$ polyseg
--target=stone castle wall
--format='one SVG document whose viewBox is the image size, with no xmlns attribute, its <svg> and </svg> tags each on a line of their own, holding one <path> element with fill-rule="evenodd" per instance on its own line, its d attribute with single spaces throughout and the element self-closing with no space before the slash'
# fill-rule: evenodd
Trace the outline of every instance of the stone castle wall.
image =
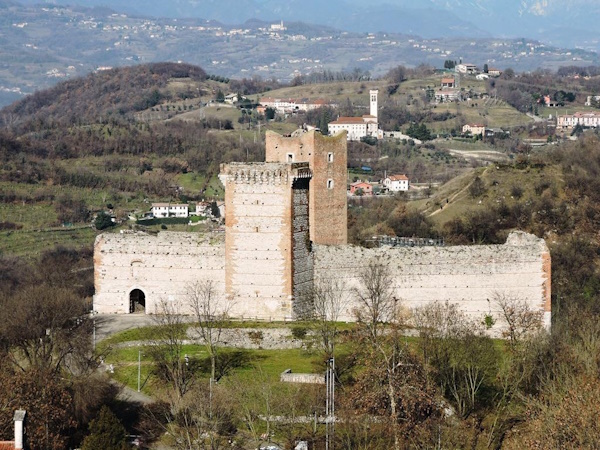
<svg viewBox="0 0 600 450">
<path fill-rule="evenodd" d="M 95 283 L 94 310 L 100 313 L 130 313 L 130 293 L 137 288 L 145 294 L 146 313 L 155 313 L 161 301 L 166 301 L 186 305 L 186 290 L 191 283 L 208 279 L 213 280 L 219 292 L 224 293 L 225 281 L 225 250 L 223 233 L 202 234 L 198 233 L 184 233 L 163 231 L 155 235 L 140 233 L 126 233 L 122 234 L 106 233 L 99 235 L 96 239 L 94 247 L 94 279 Z"/>
<path fill-rule="evenodd" d="M 225 211 L 226 234 L 225 289 L 228 298 L 233 304 L 233 309 L 239 317 L 290 318 L 294 316 L 293 294 L 312 289 L 312 268 L 306 259 L 310 259 L 305 243 L 309 240 L 308 213 L 308 184 L 311 176 L 307 163 L 233 163 L 221 166 L 221 178 L 226 186 Z"/>
<path fill-rule="evenodd" d="M 313 246 L 314 272 L 320 279 L 339 279 L 344 287 L 345 305 L 340 320 L 355 321 L 354 310 L 358 307 L 352 291 L 360 286 L 360 271 L 373 260 L 388 264 L 393 274 L 395 295 L 407 310 L 435 301 L 454 303 L 475 320 L 480 321 L 489 313 L 497 321 L 492 333 L 498 334 L 504 325 L 494 295 L 505 295 L 526 301 L 533 310 L 543 311 L 546 327 L 550 322 L 550 256 L 544 241 L 526 233 L 514 232 L 504 245 L 368 249 L 352 246 Z M 188 283 L 208 279 L 216 281 L 220 295 L 225 298 L 225 245 L 222 233 L 209 234 L 161 232 L 156 235 L 137 234 L 101 234 L 95 242 L 95 310 L 101 313 L 129 313 L 129 293 L 134 289 L 141 289 L 146 295 L 146 313 L 153 313 L 159 300 L 179 302 L 182 312 L 188 312 L 185 291 Z M 281 267 L 282 259 L 274 259 L 265 244 L 249 250 L 252 260 L 248 262 L 256 268 L 255 272 L 239 274 L 240 289 L 247 285 L 247 289 L 227 298 L 232 302 L 231 315 L 240 318 L 256 318 L 270 320 L 288 320 L 294 316 L 292 299 L 287 296 L 282 279 L 274 279 L 274 285 L 265 282 L 261 275 L 267 269 L 266 264 L 273 264 L 275 269 Z M 312 283 L 311 268 L 307 266 L 305 283 Z M 257 284 L 261 279 L 263 292 L 256 296 Z"/>
<path fill-rule="evenodd" d="M 356 305 L 353 293 L 360 284 L 360 271 L 373 260 L 387 264 L 393 275 L 395 296 L 404 308 L 411 309 L 436 301 L 455 303 L 477 321 L 490 314 L 498 323 L 491 332 L 497 334 L 503 326 L 495 296 L 506 296 L 524 301 L 533 309 L 544 313 L 546 325 L 550 324 L 550 254 L 543 240 L 522 232 L 511 233 L 505 245 L 366 249 L 347 245 L 346 144 L 345 134 L 328 138 L 312 131 L 295 137 L 285 137 L 267 132 L 266 163 L 234 163 L 222 165 L 220 177 L 225 187 L 225 234 L 210 234 L 162 232 L 154 235 L 140 233 L 104 234 L 97 237 L 94 250 L 95 291 L 94 309 L 101 313 L 130 313 L 142 297 L 146 314 L 159 312 L 157 307 L 162 300 L 178 305 L 179 311 L 191 313 L 186 291 L 192 283 L 208 280 L 214 281 L 218 296 L 228 303 L 232 317 L 274 320 L 289 320 L 307 315 L 311 310 L 310 297 L 315 280 L 340 280 L 345 290 L 346 305 L 340 320 L 354 321 Z"/>
<path fill-rule="evenodd" d="M 360 287 L 360 272 L 371 261 L 377 261 L 389 266 L 394 282 L 394 295 L 405 309 L 417 308 L 431 302 L 447 302 L 457 305 L 473 319 L 481 322 L 488 313 L 497 321 L 496 331 L 503 326 L 499 307 L 494 300 L 498 294 L 524 301 L 535 311 L 544 311 L 545 326 L 550 327 L 550 265 L 549 252 L 544 240 L 522 232 L 513 232 L 504 245 L 485 245 L 471 246 L 367 249 L 353 246 L 315 246 L 315 272 L 319 278 L 340 280 L 345 292 L 346 305 L 340 320 L 354 321 L 353 310 L 358 306 L 353 300 L 353 291 Z"/>
<path fill-rule="evenodd" d="M 310 235 L 313 242 L 318 244 L 333 245 L 342 245 L 347 243 L 347 148 L 346 132 L 332 137 L 313 131 L 303 133 L 296 137 L 287 137 L 268 131 L 266 135 L 266 161 L 288 162 L 293 161 L 307 161 L 312 172 L 312 178 L 310 184 Z"/>
</svg>

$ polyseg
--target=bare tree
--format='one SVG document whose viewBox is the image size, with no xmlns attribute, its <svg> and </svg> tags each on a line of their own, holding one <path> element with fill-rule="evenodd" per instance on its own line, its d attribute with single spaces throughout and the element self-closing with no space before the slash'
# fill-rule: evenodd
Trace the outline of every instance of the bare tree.
<svg viewBox="0 0 600 450">
<path fill-rule="evenodd" d="M 501 309 L 503 319 L 506 321 L 507 329 L 502 332 L 503 338 L 508 338 L 510 344 L 513 348 L 519 344 L 525 337 L 537 333 L 542 327 L 543 312 L 532 309 L 528 303 L 522 299 L 497 292 L 493 294 L 494 301 Z"/>
<path fill-rule="evenodd" d="M 12 349 L 6 355 L 14 365 L 24 370 L 31 368 L 55 372 L 65 369 L 77 374 L 93 366 L 93 361 L 90 357 L 91 353 L 91 345 L 92 323 L 89 319 L 84 302 L 68 288 L 38 285 L 26 287 L 13 295 L 0 294 L 0 337 L 5 350 Z"/>
<path fill-rule="evenodd" d="M 160 377 L 171 385 L 176 396 L 174 400 L 181 401 L 192 385 L 194 380 L 194 371 L 190 369 L 189 364 L 183 351 L 183 342 L 186 332 L 184 316 L 181 312 L 179 303 L 162 300 L 157 304 L 157 313 L 152 316 L 154 323 L 158 326 L 152 345 L 147 350 L 156 363 L 156 369 Z"/>
<path fill-rule="evenodd" d="M 377 341 L 381 329 L 381 325 L 385 322 L 389 322 L 396 318 L 398 303 L 398 299 L 393 296 L 393 279 L 389 265 L 378 258 L 373 258 L 359 273 L 360 286 L 354 290 L 354 295 L 359 305 L 355 312 L 357 317 L 358 322 L 364 325 L 370 334 L 373 341 Z"/>
<path fill-rule="evenodd" d="M 337 322 L 348 301 L 342 283 L 338 280 L 318 278 L 315 281 L 312 295 L 314 320 L 319 339 L 319 344 L 323 350 L 327 359 L 334 356 L 336 342 L 338 333 Z"/>
<path fill-rule="evenodd" d="M 356 313 L 359 324 L 364 331 L 364 337 L 369 359 L 376 360 L 385 375 L 385 389 L 388 405 L 388 410 L 393 428 L 394 442 L 394 449 L 400 449 L 399 421 L 401 417 L 397 381 L 398 375 L 409 365 L 413 364 L 406 346 L 402 345 L 399 338 L 399 331 L 404 326 L 398 313 L 400 305 L 399 300 L 393 295 L 394 283 L 393 277 L 388 263 L 374 257 L 359 273 L 360 286 L 355 289 L 355 296 L 359 306 Z"/>
<path fill-rule="evenodd" d="M 211 362 L 211 380 L 216 382 L 216 362 L 222 331 L 229 321 L 229 312 L 231 304 L 227 302 L 219 292 L 215 281 L 210 280 L 198 281 L 188 286 L 187 293 L 187 298 L 195 316 L 195 325 L 198 336 L 204 345 L 209 355 Z"/>
<path fill-rule="evenodd" d="M 497 352 L 491 339 L 483 333 L 483 326 L 469 320 L 456 304 L 437 302 L 418 308 L 412 313 L 420 334 L 420 344 L 425 360 L 432 368 L 434 377 L 447 396 L 453 401 L 458 413 L 465 417 L 476 408 L 487 385 L 491 384 L 496 371 Z"/>
</svg>

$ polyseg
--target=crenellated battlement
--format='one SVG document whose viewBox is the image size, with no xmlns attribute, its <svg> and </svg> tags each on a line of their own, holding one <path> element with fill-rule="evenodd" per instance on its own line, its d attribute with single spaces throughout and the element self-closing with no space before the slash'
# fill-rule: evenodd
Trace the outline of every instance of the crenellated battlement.
<svg viewBox="0 0 600 450">
<path fill-rule="evenodd" d="M 244 163 L 235 163 L 221 164 L 219 177 L 224 186 L 228 182 L 232 182 L 236 184 L 254 184 L 291 185 L 295 180 L 302 179 L 309 179 L 313 176 L 308 163 L 266 163 L 262 162 Z"/>
</svg>

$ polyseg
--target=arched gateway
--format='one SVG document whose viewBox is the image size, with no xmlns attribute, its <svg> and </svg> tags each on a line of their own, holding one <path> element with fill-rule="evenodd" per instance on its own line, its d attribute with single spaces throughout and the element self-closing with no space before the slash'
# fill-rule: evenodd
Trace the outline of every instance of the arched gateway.
<svg viewBox="0 0 600 450">
<path fill-rule="evenodd" d="M 135 289 L 130 292 L 129 299 L 129 313 L 145 313 L 146 301 L 145 295 L 143 291 L 139 289 Z"/>
</svg>

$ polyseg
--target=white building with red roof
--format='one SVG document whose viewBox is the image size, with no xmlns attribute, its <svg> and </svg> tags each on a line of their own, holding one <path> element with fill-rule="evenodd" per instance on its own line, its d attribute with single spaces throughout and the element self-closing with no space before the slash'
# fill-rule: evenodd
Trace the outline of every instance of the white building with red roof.
<svg viewBox="0 0 600 450">
<path fill-rule="evenodd" d="M 574 114 L 562 115 L 557 115 L 557 127 L 562 128 L 572 128 L 579 125 L 586 127 L 596 128 L 600 126 L 600 114 L 595 112 L 575 112 Z"/>
<path fill-rule="evenodd" d="M 336 107 L 337 105 L 324 99 L 311 100 L 306 98 L 301 99 L 287 98 L 280 98 L 264 97 L 259 100 L 260 105 L 265 108 L 270 108 L 274 109 L 281 114 L 291 113 L 299 111 L 308 111 L 322 107 Z"/>
<path fill-rule="evenodd" d="M 477 135 L 484 135 L 486 127 L 482 124 L 476 124 L 473 123 L 469 124 L 465 124 L 462 128 L 463 135 L 464 134 L 469 133 L 474 136 Z"/>
<path fill-rule="evenodd" d="M 407 176 L 403 174 L 399 174 L 397 175 L 393 175 L 386 177 L 383 183 L 386 188 L 387 188 L 389 192 L 393 192 L 408 191 L 409 189 L 409 180 Z"/>
<path fill-rule="evenodd" d="M 329 134 L 334 135 L 347 130 L 347 140 L 356 141 L 368 136 L 371 136 L 379 139 L 383 138 L 383 132 L 379 130 L 377 112 L 378 94 L 378 90 L 370 90 L 370 114 L 359 117 L 340 117 L 336 120 L 329 123 L 328 126 Z"/>
</svg>

